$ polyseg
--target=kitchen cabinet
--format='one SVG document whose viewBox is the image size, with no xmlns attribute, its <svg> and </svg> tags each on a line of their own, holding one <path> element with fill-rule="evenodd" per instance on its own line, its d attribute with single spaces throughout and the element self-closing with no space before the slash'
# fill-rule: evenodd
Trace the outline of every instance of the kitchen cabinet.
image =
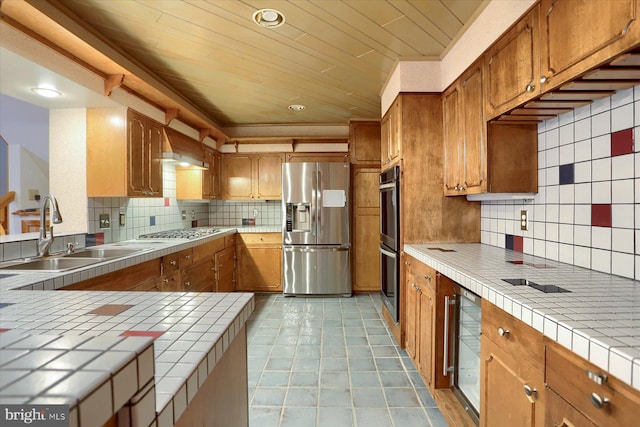
<svg viewBox="0 0 640 427">
<path fill-rule="evenodd" d="M 539 82 L 540 72 L 540 5 L 535 5 L 530 11 L 496 41 L 484 54 L 485 72 L 486 119 L 490 120 L 532 99 L 540 94 L 540 86 Z M 582 21 L 586 26 L 588 21 Z"/>
<path fill-rule="evenodd" d="M 546 360 L 545 382 L 548 388 L 548 392 L 552 397 L 546 408 L 547 425 L 558 426 L 607 426 L 628 427 L 637 425 L 640 412 L 640 393 L 608 373 L 555 342 L 545 338 Z"/>
<path fill-rule="evenodd" d="M 405 340 L 406 350 L 420 373 L 426 386 L 432 390 L 434 389 L 434 383 L 436 344 L 436 302 L 436 272 L 431 268 L 409 256 L 405 255 L 405 272 L 404 295 L 406 303 L 405 319 L 406 323 L 405 330 Z"/>
<path fill-rule="evenodd" d="M 236 243 L 237 271 L 237 290 L 252 292 L 282 292 L 282 240 L 281 233 L 243 233 L 238 235 Z"/>
<path fill-rule="evenodd" d="M 235 288 L 235 248 L 233 245 L 232 247 L 228 247 L 216 253 L 214 257 L 215 267 L 215 292 L 233 292 Z"/>
<path fill-rule="evenodd" d="M 443 93 L 443 124 L 444 146 L 444 190 L 446 195 L 476 194 L 487 191 L 486 152 L 486 123 L 484 118 L 483 67 L 482 61 L 478 61 L 473 65 Z"/>
<path fill-rule="evenodd" d="M 381 158 L 381 130 L 379 121 L 350 121 L 350 139 L 349 143 L 350 153 L 350 160 L 352 167 L 356 165 L 371 165 L 379 167 Z"/>
<path fill-rule="evenodd" d="M 352 244 L 353 268 L 352 283 L 354 292 L 372 292 L 380 290 L 380 257 L 378 251 L 380 236 L 380 206 L 378 183 L 380 168 L 356 168 L 351 168 L 352 192 Z"/>
<path fill-rule="evenodd" d="M 282 196 L 281 191 L 281 182 L 283 155 L 279 153 L 267 153 L 263 154 L 226 154 L 223 161 L 224 199 L 229 200 L 249 200 L 253 199 L 270 200 L 280 200 Z"/>
<path fill-rule="evenodd" d="M 157 258 L 143 263 L 137 264 L 127 268 L 98 276 L 66 286 L 60 289 L 67 290 L 85 290 L 100 291 L 104 290 L 115 291 L 150 290 L 158 290 L 161 286 L 161 259 Z M 140 289 L 135 288 L 140 287 Z"/>
<path fill-rule="evenodd" d="M 215 264 L 214 257 L 212 256 L 197 263 L 194 263 L 184 269 L 182 274 L 183 288 L 185 292 L 214 292 L 215 274 Z"/>
<path fill-rule="evenodd" d="M 481 373 L 480 386 L 481 394 L 480 427 L 544 426 L 545 412 L 544 344 L 542 334 L 482 298 Z"/>
<path fill-rule="evenodd" d="M 98 108 L 86 110 L 87 138 L 87 197 L 162 197 L 162 167 L 163 125 L 141 114 L 127 108 Z"/>
<path fill-rule="evenodd" d="M 556 87 L 605 62 L 638 44 L 640 37 L 640 24 L 638 20 L 639 2 L 635 0 L 618 0 L 610 2 L 604 8 L 601 2 L 577 0 L 542 0 L 540 4 L 541 22 L 541 68 L 540 81 L 543 91 Z"/>
<path fill-rule="evenodd" d="M 319 153 L 303 152 L 298 152 L 296 153 L 286 153 L 285 157 L 287 162 L 291 163 L 302 162 L 340 162 L 347 163 L 350 161 L 350 157 L 349 153 L 335 152 L 323 152 Z"/>
<path fill-rule="evenodd" d="M 401 153 L 403 133 L 403 128 L 408 124 L 403 122 L 403 109 L 402 96 L 398 96 L 391 105 L 381 121 L 381 163 L 382 170 L 386 170 L 399 162 L 401 157 Z"/>
<path fill-rule="evenodd" d="M 220 190 L 220 162 L 221 154 L 214 150 L 210 149 L 204 149 L 204 160 L 209 165 L 209 169 L 202 169 L 190 167 L 176 167 L 176 198 L 179 200 L 212 200 L 219 199 L 221 195 Z"/>
</svg>

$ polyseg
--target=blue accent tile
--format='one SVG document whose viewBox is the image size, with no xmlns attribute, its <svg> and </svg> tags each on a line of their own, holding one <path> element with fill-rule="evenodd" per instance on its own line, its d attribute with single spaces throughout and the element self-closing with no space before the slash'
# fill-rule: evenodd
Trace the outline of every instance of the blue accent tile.
<svg viewBox="0 0 640 427">
<path fill-rule="evenodd" d="M 505 248 L 508 249 L 513 250 L 514 248 L 514 236 L 509 234 L 506 234 L 505 237 Z"/>
<path fill-rule="evenodd" d="M 573 184 L 574 182 L 574 163 L 571 164 L 559 165 L 559 185 Z"/>
<path fill-rule="evenodd" d="M 155 222 L 156 222 L 155 220 L 155 216 L 150 216 L 150 226 L 154 226 L 156 225 Z"/>
<path fill-rule="evenodd" d="M 13 305 L 16 303 L 0 303 L 0 309 L 11 305 Z"/>
<path fill-rule="evenodd" d="M 97 246 L 96 245 L 96 235 L 94 234 L 87 234 L 85 240 L 85 247 Z"/>
</svg>

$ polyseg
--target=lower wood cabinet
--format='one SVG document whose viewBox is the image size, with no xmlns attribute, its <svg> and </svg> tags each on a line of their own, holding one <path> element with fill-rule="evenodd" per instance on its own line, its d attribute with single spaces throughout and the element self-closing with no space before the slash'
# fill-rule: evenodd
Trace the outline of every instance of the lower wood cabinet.
<svg viewBox="0 0 640 427">
<path fill-rule="evenodd" d="M 621 381 L 576 354 L 553 341 L 545 338 L 546 362 L 545 381 L 548 387 L 547 392 L 552 397 L 546 407 L 546 425 L 553 426 L 581 427 L 586 426 L 607 426 L 626 427 L 637 426 L 640 413 L 640 393 Z"/>
<path fill-rule="evenodd" d="M 208 258 L 190 266 L 183 271 L 182 275 L 182 279 L 183 290 L 186 292 L 214 292 L 215 272 L 214 256 Z"/>
<path fill-rule="evenodd" d="M 481 393 L 480 426 L 491 427 L 505 427 L 520 426 L 525 427 L 544 426 L 544 348 L 542 334 L 507 313 L 484 299 L 482 304 L 481 369 Z"/>
<path fill-rule="evenodd" d="M 257 292 L 282 292 L 282 256 L 281 233 L 243 233 L 238 235 L 236 242 L 237 270 L 237 278 L 236 289 L 240 291 Z"/>
<path fill-rule="evenodd" d="M 236 259 L 235 254 L 235 247 L 233 246 L 218 252 L 214 255 L 215 271 L 215 292 L 232 292 L 235 288 L 235 263 Z"/>
<path fill-rule="evenodd" d="M 101 290 L 118 291 L 156 291 L 160 289 L 161 285 L 161 258 L 152 260 L 123 269 L 102 275 L 63 287 L 62 290 L 93 290 L 97 291 Z"/>
</svg>

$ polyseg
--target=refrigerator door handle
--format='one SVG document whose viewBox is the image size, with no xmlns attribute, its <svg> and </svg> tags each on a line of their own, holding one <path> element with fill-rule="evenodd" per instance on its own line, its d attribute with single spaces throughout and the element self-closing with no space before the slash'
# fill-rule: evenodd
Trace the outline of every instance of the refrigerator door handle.
<svg viewBox="0 0 640 427">
<path fill-rule="evenodd" d="M 313 246 L 284 246 L 283 249 L 286 252 L 314 252 L 327 251 L 329 250 L 334 252 L 343 251 L 347 251 L 350 249 L 350 245 L 328 246 L 315 245 Z"/>
<path fill-rule="evenodd" d="M 397 258 L 397 254 L 393 252 L 388 251 L 384 249 L 381 247 L 379 247 L 379 249 L 382 254 L 392 258 L 395 259 Z"/>
<path fill-rule="evenodd" d="M 317 169 L 317 187 L 316 185 L 317 191 L 317 196 L 316 201 L 317 205 L 316 210 L 316 219 L 318 226 L 317 224 L 318 229 L 320 228 L 320 224 L 322 223 L 321 219 L 321 215 L 322 191 L 322 187 L 321 183 L 322 178 L 321 171 Z"/>
</svg>

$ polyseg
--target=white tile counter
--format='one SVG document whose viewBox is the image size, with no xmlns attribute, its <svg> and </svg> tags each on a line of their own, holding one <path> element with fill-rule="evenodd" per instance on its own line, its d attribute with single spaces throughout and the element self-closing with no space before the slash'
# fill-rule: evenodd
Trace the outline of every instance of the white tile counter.
<svg viewBox="0 0 640 427">
<path fill-rule="evenodd" d="M 0 277 L 0 403 L 61 403 L 70 405 L 71 425 L 101 425 L 126 404 L 119 416 L 130 417 L 132 425 L 148 425 L 156 418 L 158 427 L 169 426 L 178 420 L 193 397 L 246 322 L 254 308 L 253 293 L 187 293 L 80 291 L 52 291 L 62 286 L 169 254 L 237 232 L 235 228 L 227 228 L 222 233 L 199 239 L 156 240 L 152 243 L 141 240 L 124 242 L 103 246 L 152 247 L 149 251 L 65 273 L 20 273 L 4 271 L 0 274 L 16 274 L 10 277 Z"/>
<path fill-rule="evenodd" d="M 492 246 L 480 244 L 416 244 L 403 246 L 406 253 L 421 261 L 517 318 L 640 391 L 640 283 L 632 280 Z M 571 292 L 565 293 L 545 293 L 528 286 L 514 286 L 501 279 L 528 279 L 540 285 L 557 285 Z M 451 249 L 455 252 L 442 251 L 437 249 Z"/>
</svg>

